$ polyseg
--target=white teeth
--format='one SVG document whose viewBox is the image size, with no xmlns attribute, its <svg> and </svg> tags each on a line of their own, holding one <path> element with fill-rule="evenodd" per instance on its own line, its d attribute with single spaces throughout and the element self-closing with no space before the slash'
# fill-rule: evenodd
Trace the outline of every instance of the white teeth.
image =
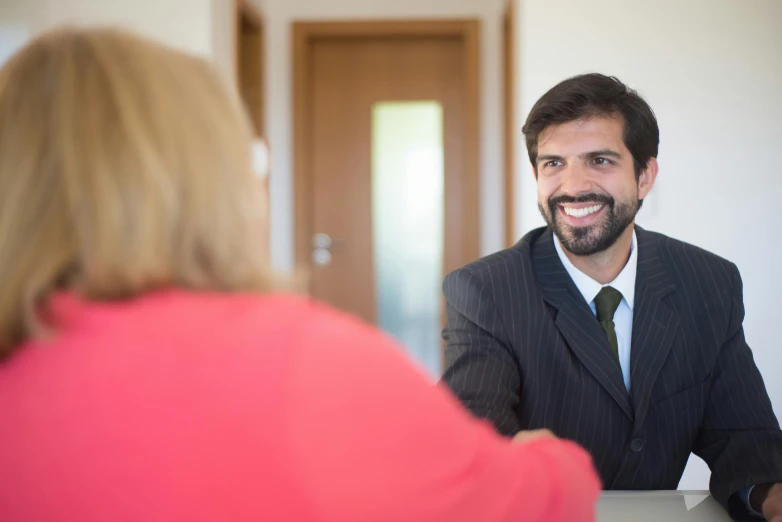
<svg viewBox="0 0 782 522">
<path fill-rule="evenodd" d="M 567 215 L 580 218 L 588 215 L 598 211 L 605 205 L 599 204 L 592 206 L 578 209 L 566 207 L 564 207 L 564 210 Z"/>
</svg>

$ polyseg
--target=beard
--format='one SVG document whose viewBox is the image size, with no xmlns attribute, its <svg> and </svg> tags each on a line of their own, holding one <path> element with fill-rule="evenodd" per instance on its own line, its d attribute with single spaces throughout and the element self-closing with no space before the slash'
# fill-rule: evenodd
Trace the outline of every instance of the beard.
<svg viewBox="0 0 782 522">
<path fill-rule="evenodd" d="M 642 204 L 642 200 L 633 200 L 617 202 L 610 195 L 593 193 L 573 197 L 564 195 L 552 196 L 548 201 L 548 209 L 544 208 L 539 202 L 538 206 L 540 212 L 565 249 L 577 256 L 590 256 L 604 251 L 613 246 L 633 221 Z M 558 206 L 564 203 L 588 203 L 593 202 L 605 205 L 605 215 L 602 220 L 591 225 L 580 227 L 574 227 L 564 222 L 561 217 Z"/>
</svg>

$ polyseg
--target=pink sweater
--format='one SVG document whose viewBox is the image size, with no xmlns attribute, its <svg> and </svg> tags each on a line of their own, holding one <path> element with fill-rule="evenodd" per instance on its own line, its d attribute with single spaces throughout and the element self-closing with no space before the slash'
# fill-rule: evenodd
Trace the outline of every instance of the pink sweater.
<svg viewBox="0 0 782 522">
<path fill-rule="evenodd" d="M 62 293 L 51 301 L 56 329 L 50 339 L 28 342 L 0 367 L 0 519 L 4 522 L 239 522 L 250 521 L 397 522 L 592 521 L 600 485 L 589 456 L 573 443 L 546 439 L 515 446 L 495 434 L 487 423 L 470 419 L 446 390 L 433 386 L 408 363 L 395 344 L 373 329 L 321 305 L 289 296 L 228 295 L 169 291 L 126 302 L 89 303 Z"/>
</svg>

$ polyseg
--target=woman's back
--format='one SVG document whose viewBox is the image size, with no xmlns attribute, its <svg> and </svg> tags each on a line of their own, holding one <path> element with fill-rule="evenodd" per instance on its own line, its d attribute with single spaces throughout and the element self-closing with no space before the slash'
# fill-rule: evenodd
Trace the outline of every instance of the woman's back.
<svg viewBox="0 0 782 522">
<path fill-rule="evenodd" d="M 358 521 L 589 520 L 598 485 L 586 453 L 572 445 L 548 439 L 514 446 L 498 438 L 487 426 L 468 420 L 445 390 L 432 389 L 385 338 L 358 322 L 305 300 L 283 296 L 226 295 L 170 291 L 157 293 L 129 302 L 88 304 L 63 293 L 54 297 L 49 320 L 56 329 L 51 339 L 31 341 L 0 368 L 0 413 L 4 426 L 0 447 L 0 509 L 6 522 L 27 520 L 90 521 Z"/>
<path fill-rule="evenodd" d="M 52 312 L 59 331 L 52 340 L 32 341 L 0 368 L 0 412 L 5 426 L 0 447 L 0 509 L 4 520 L 104 521 L 109 520 L 250 520 L 272 497 L 291 494 L 293 483 L 280 473 L 284 466 L 285 380 L 295 353 L 293 325 L 303 306 L 288 299 L 189 294 L 169 292 L 150 295 L 130 303 L 87 304 L 66 295 L 56 296 Z M 292 519 L 301 519 L 300 502 L 290 506 Z M 226 505 L 236 510 L 227 514 Z"/>
</svg>

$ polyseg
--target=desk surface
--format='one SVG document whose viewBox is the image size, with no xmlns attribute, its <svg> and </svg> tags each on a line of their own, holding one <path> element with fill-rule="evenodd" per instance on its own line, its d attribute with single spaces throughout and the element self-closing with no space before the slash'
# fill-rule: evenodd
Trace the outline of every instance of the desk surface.
<svg viewBox="0 0 782 522">
<path fill-rule="evenodd" d="M 708 491 L 645 491 L 641 492 L 607 491 L 602 494 L 597 505 L 597 522 L 730 522 L 731 520 L 727 513 L 710 495 Z"/>
</svg>

